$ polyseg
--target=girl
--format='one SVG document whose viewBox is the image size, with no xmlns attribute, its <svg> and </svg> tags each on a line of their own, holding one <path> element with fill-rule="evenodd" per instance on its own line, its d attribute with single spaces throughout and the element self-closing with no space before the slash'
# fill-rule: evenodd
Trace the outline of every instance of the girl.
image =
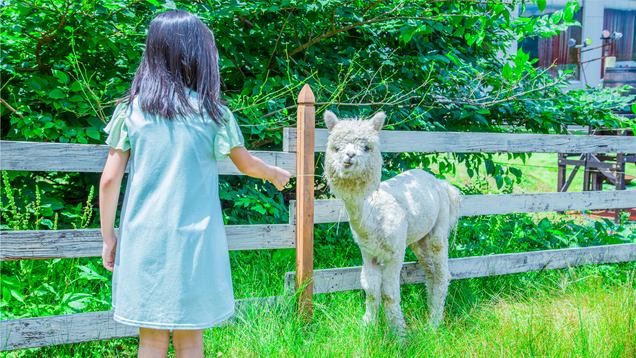
<svg viewBox="0 0 636 358">
<path fill-rule="evenodd" d="M 246 175 L 271 181 L 280 191 L 291 175 L 285 170 L 267 165 L 246 150 L 241 132 L 231 112 L 220 102 L 218 55 L 213 34 L 197 17 L 187 12 L 175 10 L 161 13 L 151 23 L 147 35 L 145 52 L 132 84 L 127 102 L 119 105 L 105 130 L 109 135 L 106 141 L 111 147 L 101 179 L 99 199 L 103 242 L 103 266 L 113 272 L 112 299 L 115 321 L 140 327 L 139 357 L 167 357 L 171 331 L 176 357 L 203 357 L 203 329 L 217 325 L 234 314 L 234 301 L 228 251 L 218 192 L 217 160 L 229 156 L 238 169 Z M 129 177 L 120 219 L 119 236 L 115 232 L 114 223 L 122 177 L 130 158 Z"/>
</svg>

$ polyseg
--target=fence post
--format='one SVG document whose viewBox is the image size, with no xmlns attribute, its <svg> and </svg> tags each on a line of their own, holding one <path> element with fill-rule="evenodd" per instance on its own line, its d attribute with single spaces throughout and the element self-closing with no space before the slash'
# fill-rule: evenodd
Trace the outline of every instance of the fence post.
<svg viewBox="0 0 636 358">
<path fill-rule="evenodd" d="M 296 292 L 304 286 L 306 288 L 299 294 L 298 311 L 310 320 L 313 312 L 312 304 L 313 286 L 312 278 L 313 274 L 313 249 L 314 227 L 314 174 L 315 124 L 315 97 L 308 84 L 305 84 L 298 97 L 297 124 L 297 180 L 296 193 L 297 197 L 296 220 Z"/>
</svg>

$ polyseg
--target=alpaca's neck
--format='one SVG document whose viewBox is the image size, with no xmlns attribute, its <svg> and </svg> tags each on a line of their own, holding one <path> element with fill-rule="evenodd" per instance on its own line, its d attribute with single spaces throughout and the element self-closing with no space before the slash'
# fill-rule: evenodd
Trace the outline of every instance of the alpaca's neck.
<svg viewBox="0 0 636 358">
<path fill-rule="evenodd" d="M 330 182 L 330 186 L 333 193 L 344 202 L 351 223 L 358 225 L 363 215 L 363 210 L 364 202 L 372 196 L 379 188 L 381 176 L 377 176 L 377 178 L 371 178 L 367 181 L 364 181 L 359 178 L 349 179 L 342 178 L 332 179 Z"/>
</svg>

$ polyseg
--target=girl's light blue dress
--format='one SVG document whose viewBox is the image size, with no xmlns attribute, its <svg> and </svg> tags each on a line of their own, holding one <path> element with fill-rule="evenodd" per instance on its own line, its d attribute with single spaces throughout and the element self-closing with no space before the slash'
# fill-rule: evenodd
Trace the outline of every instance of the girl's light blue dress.
<svg viewBox="0 0 636 358">
<path fill-rule="evenodd" d="M 109 134 L 106 141 L 111 147 L 125 151 L 130 149 L 129 166 L 130 170 L 121 215 L 112 285 L 112 304 L 115 322 L 153 329 L 202 329 L 217 325 L 233 315 L 235 308 L 228 250 L 218 191 L 217 159 L 225 159 L 233 147 L 244 146 L 244 140 L 237 123 L 231 112 L 225 107 L 227 121 L 218 126 L 206 113 L 170 120 L 142 112 L 136 100 L 131 106 L 122 104 L 117 107 L 111 120 L 104 130 Z M 190 100 L 198 109 L 198 94 L 190 91 Z"/>
</svg>

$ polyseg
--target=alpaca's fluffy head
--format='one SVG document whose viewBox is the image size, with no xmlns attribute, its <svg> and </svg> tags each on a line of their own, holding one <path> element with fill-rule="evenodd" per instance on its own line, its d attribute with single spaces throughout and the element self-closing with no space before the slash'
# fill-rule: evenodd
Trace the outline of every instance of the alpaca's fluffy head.
<svg viewBox="0 0 636 358">
<path fill-rule="evenodd" d="M 353 119 L 339 120 L 333 112 L 325 110 L 324 119 L 325 123 L 330 132 L 325 155 L 325 175 L 333 193 L 341 197 L 345 194 L 358 195 L 362 194 L 367 195 L 369 190 L 376 190 L 380 183 L 381 177 L 382 158 L 380 147 L 379 132 L 387 115 L 383 112 L 379 112 L 369 120 Z"/>
</svg>

